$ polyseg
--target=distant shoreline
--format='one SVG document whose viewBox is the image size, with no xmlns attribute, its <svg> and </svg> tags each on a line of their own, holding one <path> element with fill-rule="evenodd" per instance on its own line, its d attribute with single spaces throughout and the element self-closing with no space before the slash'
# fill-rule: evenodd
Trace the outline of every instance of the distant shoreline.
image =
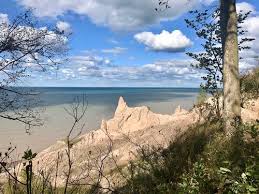
<svg viewBox="0 0 259 194">
<path fill-rule="evenodd" d="M 115 88 L 122 89 L 191 89 L 200 90 L 200 88 L 198 87 L 154 87 L 150 86 L 144 87 L 138 87 L 132 86 L 134 87 L 115 86 L 116 87 L 108 86 L 99 86 L 95 87 L 91 86 L 10 86 L 10 88 L 75 88 L 98 89 L 117 89 Z"/>
<path fill-rule="evenodd" d="M 45 108 L 46 110 L 42 115 L 45 120 L 45 125 L 42 127 L 33 128 L 31 136 L 25 133 L 24 125 L 20 123 L 9 121 L 2 119 L 0 121 L 1 124 L 0 129 L 0 140 L 2 145 L 7 145 L 11 142 L 18 146 L 20 152 L 21 151 L 33 146 L 34 151 L 39 151 L 54 143 L 65 136 L 71 123 L 71 119 L 64 110 L 64 107 L 68 108 L 73 101 L 74 97 L 87 93 L 86 98 L 88 102 L 88 108 L 86 114 L 86 126 L 84 132 L 91 130 L 97 129 L 100 127 L 102 119 L 111 119 L 117 106 L 119 96 L 123 96 L 130 107 L 143 106 L 149 106 L 153 112 L 164 114 L 172 114 L 177 106 L 180 105 L 186 109 L 191 108 L 196 99 L 198 93 L 198 89 L 152 88 L 90 88 L 41 88 L 38 98 L 43 101 L 43 102 L 34 108 Z"/>
</svg>

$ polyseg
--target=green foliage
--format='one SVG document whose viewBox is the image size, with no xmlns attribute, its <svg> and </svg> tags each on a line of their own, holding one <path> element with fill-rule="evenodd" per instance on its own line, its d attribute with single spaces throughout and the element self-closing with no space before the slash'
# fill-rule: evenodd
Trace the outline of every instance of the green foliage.
<svg viewBox="0 0 259 194">
<path fill-rule="evenodd" d="M 97 184 L 93 185 L 89 188 L 88 188 L 87 192 L 84 193 L 91 194 L 97 194 L 101 193 L 101 189 L 99 188 L 102 188 L 98 182 Z"/>
<path fill-rule="evenodd" d="M 203 105 L 207 99 L 208 97 L 206 91 L 202 88 L 201 88 L 199 93 L 197 97 L 197 99 L 195 105 L 198 106 Z"/>
<path fill-rule="evenodd" d="M 48 183 L 44 183 L 44 181 L 38 177 L 34 176 L 32 186 L 32 193 L 35 194 L 41 194 L 39 193 L 46 194 L 64 194 L 64 189 L 63 187 L 59 187 L 55 189 Z M 2 187 L 2 193 L 7 194 L 14 194 L 12 193 L 19 194 L 27 194 L 26 187 L 26 186 L 20 184 L 16 184 L 15 181 L 11 180 L 7 183 L 5 183 Z M 68 188 L 67 194 L 73 194 L 71 193 L 80 194 L 96 194 L 100 193 L 99 190 L 93 190 L 94 186 L 90 188 L 87 186 L 76 185 Z M 1 194 L 1 189 L 0 192 Z"/>
<path fill-rule="evenodd" d="M 240 81 L 241 87 L 242 106 L 251 99 L 258 98 L 259 96 L 259 66 L 251 71 L 243 74 L 241 77 Z"/>
<path fill-rule="evenodd" d="M 205 90 L 213 95 L 217 95 L 222 87 L 223 79 L 223 65 L 222 61 L 223 57 L 223 53 L 221 43 L 221 37 L 220 22 L 219 18 L 220 12 L 219 8 L 201 11 L 196 10 L 189 13 L 192 15 L 191 19 L 186 19 L 185 21 L 188 27 L 194 30 L 196 34 L 203 42 L 201 45 L 204 50 L 198 53 L 196 52 L 191 52 L 185 53 L 193 59 L 198 63 L 194 63 L 193 66 L 204 71 L 206 75 L 202 77 L 205 83 L 201 85 Z M 238 15 L 238 35 L 240 35 L 239 44 L 239 50 L 245 50 L 250 48 L 247 44 L 255 39 L 245 37 L 247 30 L 243 29 L 241 25 L 247 18 L 249 16 L 250 12 L 245 13 L 241 11 Z"/>
<path fill-rule="evenodd" d="M 141 150 L 141 160 L 128 166 L 128 179 L 126 185 L 117 189 L 115 193 L 157 193 L 183 193 L 181 194 L 191 193 L 255 193 L 259 191 L 259 158 L 258 156 L 259 152 L 258 131 L 259 127 L 258 123 L 251 125 L 242 125 L 234 137 L 230 141 L 225 138 L 221 121 L 214 121 L 192 127 L 184 134 L 178 138 L 175 142 L 170 145 L 168 149 L 148 149 L 146 148 Z"/>
<path fill-rule="evenodd" d="M 137 194 L 144 194 L 148 193 L 153 194 L 166 193 L 170 194 L 173 193 L 186 194 L 190 193 L 194 194 L 207 193 L 258 193 L 259 189 L 259 123 L 247 125 L 241 125 L 235 135 L 231 140 L 225 138 L 223 130 L 222 122 L 217 120 L 193 126 L 180 136 L 165 149 L 161 148 L 143 147 L 139 150 L 140 158 L 138 161 L 130 163 L 127 167 L 126 182 L 124 186 L 115 189 L 114 193 Z M 32 185 L 32 193 L 64 193 L 63 188 L 53 189 L 49 182 L 41 178 L 48 175 L 41 176 L 33 174 Z M 77 185 L 69 187 L 67 193 L 102 193 L 98 184 L 91 186 L 83 186 Z M 26 193 L 26 186 L 20 184 L 12 180 L 4 185 L 4 193 Z M 24 178 L 23 182 L 26 178 L 26 174 L 24 170 L 20 176 Z M 27 152 L 26 158 L 33 156 L 32 152 Z"/>
<path fill-rule="evenodd" d="M 33 174 L 32 181 L 32 192 L 33 194 L 44 193 L 52 193 L 53 190 L 49 183 L 43 180 L 42 177 L 41 177 L 34 175 Z M 23 185 L 18 182 L 17 182 L 14 180 L 10 179 L 7 184 L 6 182 L 3 187 L 3 193 L 6 194 L 11 194 L 15 193 L 20 194 L 25 194 L 29 193 L 27 191 L 26 185 Z M 22 181 L 25 182 L 26 180 L 26 173 L 23 169 L 20 176 Z"/>
<path fill-rule="evenodd" d="M 206 147 L 204 152 L 199 160 L 195 162 L 193 167 L 190 171 L 183 174 L 182 179 L 182 183 L 180 183 L 180 193 L 212 193 L 216 192 L 223 193 L 256 193 L 259 188 L 259 178 L 258 169 L 259 161 L 258 154 L 259 150 L 258 135 L 258 124 L 247 126 L 245 125 L 241 126 L 235 137 L 234 136 L 230 142 L 225 140 L 223 134 L 218 134 Z"/>
<path fill-rule="evenodd" d="M 22 158 L 28 161 L 30 161 L 34 158 L 36 157 L 37 153 L 32 153 L 32 151 L 33 150 L 29 149 L 25 151 L 23 157 Z"/>
</svg>

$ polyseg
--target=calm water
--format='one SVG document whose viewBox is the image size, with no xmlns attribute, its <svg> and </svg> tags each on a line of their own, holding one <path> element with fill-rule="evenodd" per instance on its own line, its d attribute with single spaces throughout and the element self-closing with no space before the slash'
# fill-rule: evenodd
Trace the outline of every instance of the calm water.
<svg viewBox="0 0 259 194">
<path fill-rule="evenodd" d="M 200 89 L 188 88 L 19 88 L 22 90 L 27 91 L 29 90 L 38 94 L 36 97 L 38 102 L 35 108 L 44 107 L 45 111 L 41 114 L 44 124 L 42 127 L 36 127 L 31 129 L 31 136 L 25 133 L 24 125 L 20 123 L 15 122 L 4 119 L 0 119 L 0 150 L 2 149 L 11 142 L 18 147 L 18 152 L 21 152 L 31 146 L 35 151 L 39 151 L 45 148 L 59 140 L 64 138 L 69 130 L 72 121 L 68 114 L 63 109 L 73 102 L 75 97 L 84 95 L 88 103 L 88 107 L 85 120 L 86 126 L 83 131 L 84 132 L 99 128 L 102 119 L 108 119 L 112 118 L 118 102 L 119 97 L 122 95 L 129 106 L 149 106 L 153 112 L 168 114 L 172 114 L 177 106 L 180 105 L 185 108 L 191 108 Z"/>
<path fill-rule="evenodd" d="M 116 105 L 119 97 L 122 95 L 128 104 L 133 106 L 147 101 L 152 102 L 163 102 L 170 101 L 173 99 L 191 98 L 199 92 L 199 88 L 98 88 L 62 87 L 45 87 L 43 88 L 24 88 L 24 90 L 29 90 L 38 94 L 38 97 L 40 101 L 40 106 L 44 105 L 45 106 L 65 104 L 68 104 L 72 102 L 76 96 L 85 96 L 89 104 L 96 105 Z"/>
</svg>

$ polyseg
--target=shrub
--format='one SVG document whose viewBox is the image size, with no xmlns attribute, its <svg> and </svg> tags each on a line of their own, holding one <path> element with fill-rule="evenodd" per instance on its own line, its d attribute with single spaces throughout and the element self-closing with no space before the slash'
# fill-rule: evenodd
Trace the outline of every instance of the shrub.
<svg viewBox="0 0 259 194">
<path fill-rule="evenodd" d="M 129 173 L 128 176 L 127 184 L 122 187 L 117 189 L 116 193 L 178 193 L 255 193 L 259 191 L 259 180 L 258 169 L 259 159 L 258 155 L 259 151 L 258 136 L 258 123 L 253 125 L 242 125 L 235 136 L 230 141 L 225 138 L 220 121 L 213 121 L 190 128 L 185 134 L 180 137 L 166 149 L 147 149 L 141 150 L 141 160 L 131 164 L 128 168 Z"/>
<path fill-rule="evenodd" d="M 241 96 L 242 106 L 249 100 L 254 98 L 258 98 L 259 96 L 259 67 L 258 67 L 249 72 L 245 73 L 242 75 L 240 80 L 241 82 Z"/>
</svg>

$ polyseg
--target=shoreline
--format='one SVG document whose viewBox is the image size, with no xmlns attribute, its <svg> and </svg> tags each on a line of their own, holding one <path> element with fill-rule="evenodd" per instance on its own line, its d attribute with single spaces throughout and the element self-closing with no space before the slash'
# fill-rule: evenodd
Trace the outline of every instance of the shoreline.
<svg viewBox="0 0 259 194">
<path fill-rule="evenodd" d="M 29 148 L 32 148 L 34 152 L 39 152 L 60 140 L 61 140 L 66 136 L 69 126 L 72 121 L 63 108 L 69 106 L 69 104 L 63 104 L 61 105 L 53 105 L 45 107 L 45 112 L 41 115 L 44 119 L 44 126 L 31 129 L 31 135 L 26 134 L 24 126 L 22 124 L 11 121 L 8 121 L 4 119 L 0 120 L 1 124 L 0 131 L 0 141 L 2 142 L 0 146 L 0 150 L 4 150 L 9 144 L 11 141 L 15 147 L 17 145 L 17 153 L 23 153 L 23 151 Z M 191 97 L 180 99 L 181 98 L 169 99 L 166 101 L 148 101 L 136 103 L 129 103 L 129 106 L 149 106 L 152 112 L 163 114 L 173 114 L 175 108 L 179 105 L 184 108 L 187 109 L 191 108 L 196 98 L 194 94 L 195 93 L 191 93 Z M 112 104 L 104 105 L 97 105 L 89 104 L 86 114 L 86 126 L 82 133 L 82 135 L 90 131 L 100 128 L 103 119 L 109 119 L 113 117 L 116 106 Z"/>
<path fill-rule="evenodd" d="M 189 127 L 199 123 L 203 123 L 205 118 L 196 107 L 188 111 L 179 106 L 174 110 L 173 114 L 161 114 L 152 112 L 148 106 L 130 107 L 124 99 L 120 97 L 113 117 L 107 120 L 102 120 L 101 126 L 95 130 L 84 134 L 79 135 L 75 142 L 70 143 L 73 156 L 73 172 L 71 177 L 76 180 L 85 176 L 88 181 L 94 180 L 91 177 L 98 177 L 99 168 L 96 164 L 96 160 L 101 162 L 105 167 L 102 172 L 115 184 L 119 183 L 116 178 L 111 172 L 118 166 L 124 166 L 130 161 L 137 160 L 138 148 L 148 146 L 156 148 L 163 149 L 167 147 L 179 137 L 187 131 Z M 60 166 L 64 167 L 68 164 L 66 160 L 57 160 L 57 155 L 62 157 L 66 155 L 67 143 L 63 141 L 57 141 L 41 151 L 37 155 L 33 161 L 34 169 L 42 169 L 51 176 L 56 176 L 56 182 L 58 186 L 63 186 L 64 182 L 63 171 L 59 171 L 58 175 L 55 175 L 52 168 L 58 161 Z M 257 99 L 254 106 L 249 106 L 242 110 L 242 118 L 246 122 L 255 121 L 259 116 L 259 99 Z M 107 179 L 102 179 L 100 184 L 105 185 Z M 91 169 L 82 173 L 79 171 L 83 169 Z M 88 172 L 91 172 L 90 180 L 88 176 Z M 208 99 L 208 103 L 213 102 Z M 105 157 L 105 163 L 103 160 Z"/>
</svg>

